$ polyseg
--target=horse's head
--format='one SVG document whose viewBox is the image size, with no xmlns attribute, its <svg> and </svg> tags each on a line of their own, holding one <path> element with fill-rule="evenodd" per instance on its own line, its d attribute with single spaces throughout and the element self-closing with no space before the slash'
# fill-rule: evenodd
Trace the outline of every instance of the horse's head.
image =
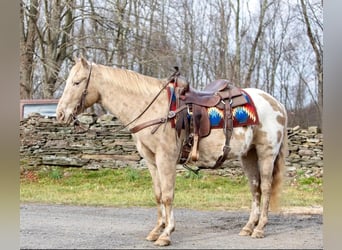
<svg viewBox="0 0 342 250">
<path fill-rule="evenodd" d="M 67 79 L 65 88 L 63 93 L 58 103 L 57 110 L 56 109 L 57 120 L 62 122 L 69 123 L 80 113 L 84 111 L 84 109 L 94 104 L 98 99 L 99 95 L 94 86 L 92 69 L 92 65 L 85 60 L 82 56 L 80 59 L 76 59 L 76 64 L 72 68 Z"/>
</svg>

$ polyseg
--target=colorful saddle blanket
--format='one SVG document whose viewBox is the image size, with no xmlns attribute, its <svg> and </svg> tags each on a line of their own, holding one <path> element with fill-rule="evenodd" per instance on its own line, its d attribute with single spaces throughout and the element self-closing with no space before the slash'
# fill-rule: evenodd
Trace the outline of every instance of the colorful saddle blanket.
<svg viewBox="0 0 342 250">
<path fill-rule="evenodd" d="M 247 102 L 245 104 L 238 106 L 232 108 L 233 122 L 233 127 L 239 127 L 251 125 L 255 125 L 259 124 L 258 115 L 253 101 L 249 95 L 243 90 L 241 90 L 243 95 Z M 212 129 L 223 128 L 224 122 L 224 110 L 217 107 L 208 107 L 207 110 L 210 122 L 211 127 Z M 168 94 L 170 102 L 170 110 L 174 112 L 177 108 L 175 90 L 173 85 L 171 85 L 167 88 L 168 90 Z M 172 127 L 175 127 L 175 118 L 172 121 Z M 188 111 L 188 117 L 190 121 L 191 115 Z"/>
</svg>

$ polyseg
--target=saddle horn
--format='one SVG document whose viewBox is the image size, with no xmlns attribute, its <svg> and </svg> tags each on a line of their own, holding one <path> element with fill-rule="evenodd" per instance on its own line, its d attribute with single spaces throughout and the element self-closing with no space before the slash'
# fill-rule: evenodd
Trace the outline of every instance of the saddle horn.
<svg viewBox="0 0 342 250">
<path fill-rule="evenodd" d="M 177 79 L 180 74 L 179 68 L 178 66 L 174 66 L 174 70 L 175 70 L 168 79 L 169 82 L 176 82 Z"/>
</svg>

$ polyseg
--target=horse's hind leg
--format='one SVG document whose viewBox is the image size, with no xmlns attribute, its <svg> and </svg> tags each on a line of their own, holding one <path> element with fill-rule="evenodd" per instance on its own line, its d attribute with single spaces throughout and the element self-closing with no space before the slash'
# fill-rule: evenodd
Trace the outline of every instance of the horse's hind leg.
<svg viewBox="0 0 342 250">
<path fill-rule="evenodd" d="M 274 165 L 274 156 L 269 148 L 266 145 L 256 149 L 257 151 L 263 153 L 258 153 L 258 163 L 260 174 L 260 181 L 261 181 L 260 185 L 262 197 L 261 207 L 261 211 L 258 223 L 256 227 L 253 231 L 252 236 L 254 238 L 260 238 L 264 237 L 264 228 L 268 221 L 268 213 L 272 188 L 273 173 Z"/>
<path fill-rule="evenodd" d="M 258 166 L 258 161 L 256 152 L 255 148 L 251 148 L 246 155 L 241 157 L 242 165 L 244 171 L 249 181 L 250 188 L 252 195 L 252 204 L 249 219 L 247 223 L 240 232 L 239 235 L 246 236 L 251 235 L 255 226 L 259 222 L 260 208 L 260 200 L 261 196 L 260 183 L 260 176 Z"/>
<path fill-rule="evenodd" d="M 149 163 L 147 163 L 152 179 L 154 192 L 156 201 L 157 203 L 157 222 L 155 226 L 151 231 L 146 238 L 147 240 L 152 241 L 156 241 L 159 237 L 165 226 L 165 211 L 164 206 L 161 201 L 161 187 L 159 175 L 156 166 L 155 166 Z"/>
</svg>

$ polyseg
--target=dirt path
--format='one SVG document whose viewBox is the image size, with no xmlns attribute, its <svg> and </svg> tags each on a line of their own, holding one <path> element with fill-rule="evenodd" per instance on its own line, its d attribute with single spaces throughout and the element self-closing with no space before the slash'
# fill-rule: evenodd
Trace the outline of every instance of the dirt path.
<svg viewBox="0 0 342 250">
<path fill-rule="evenodd" d="M 158 248 L 144 239 L 156 221 L 156 208 L 122 208 L 52 205 L 30 204 L 20 204 L 20 249 L 27 248 L 33 249 L 46 248 L 79 248 L 86 249 L 145 248 Z M 264 249 L 268 248 L 279 249 L 283 248 L 290 249 L 323 249 L 323 235 L 322 214 L 300 214 L 296 213 L 280 214 L 270 213 L 269 222 L 266 228 L 266 237 L 262 239 L 256 239 L 238 236 L 239 231 L 247 220 L 248 212 L 212 211 L 200 211 L 175 208 L 176 231 L 172 234 L 172 245 L 164 249 L 187 249 L 192 248 L 211 249 L 215 248 L 228 249 Z"/>
</svg>

